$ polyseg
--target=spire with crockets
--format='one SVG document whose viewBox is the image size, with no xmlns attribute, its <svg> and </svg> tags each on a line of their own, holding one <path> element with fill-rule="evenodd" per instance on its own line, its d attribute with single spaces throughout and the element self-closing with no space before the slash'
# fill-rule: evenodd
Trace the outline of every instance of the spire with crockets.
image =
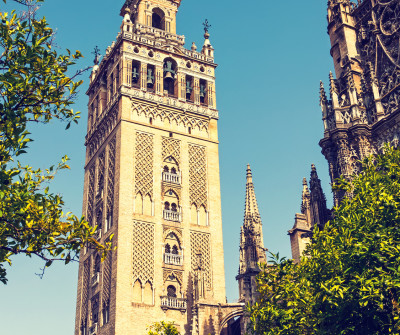
<svg viewBox="0 0 400 335">
<path fill-rule="evenodd" d="M 240 247 L 241 259 L 239 271 L 239 274 L 244 274 L 250 272 L 258 272 L 259 268 L 257 264 L 266 262 L 266 257 L 263 239 L 262 224 L 255 193 L 252 174 L 250 165 L 247 165 L 245 209 L 244 222 L 241 232 L 241 243 Z"/>
<path fill-rule="evenodd" d="M 255 193 L 252 174 L 250 165 L 247 166 L 246 185 L 245 212 L 244 217 L 244 222 L 241 228 L 240 247 L 240 258 L 239 273 L 236 278 L 239 282 L 240 299 L 244 302 L 252 302 L 255 300 L 256 290 L 255 276 L 260 272 L 259 263 L 266 263 L 266 255 L 263 240 L 262 224 Z"/>
</svg>

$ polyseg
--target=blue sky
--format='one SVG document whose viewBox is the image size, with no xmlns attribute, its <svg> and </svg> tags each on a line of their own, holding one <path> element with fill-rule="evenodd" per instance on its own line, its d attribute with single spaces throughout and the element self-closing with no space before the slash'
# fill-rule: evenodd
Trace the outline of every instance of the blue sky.
<svg viewBox="0 0 400 335">
<path fill-rule="evenodd" d="M 216 61 L 219 65 L 217 72 L 217 102 L 220 113 L 219 130 L 222 204 L 227 292 L 228 301 L 233 301 L 239 297 L 235 279 L 238 269 L 239 232 L 243 221 L 246 164 L 251 163 L 256 193 L 264 227 L 264 243 L 269 250 L 290 258 L 290 246 L 287 231 L 292 227 L 295 213 L 299 211 L 303 176 L 309 178 L 311 162 L 316 164 L 329 204 L 332 204 L 327 165 L 318 144 L 323 132 L 319 103 L 319 80 L 324 80 L 328 88 L 328 72 L 333 69 L 326 21 L 326 1 L 309 0 L 265 1 L 209 0 L 195 1 L 183 0 L 178 16 L 178 33 L 186 36 L 187 48 L 194 40 L 199 47 L 203 42 L 202 22 L 207 17 L 211 24 L 211 42 L 215 49 Z M 13 335 L 54 335 L 73 334 L 77 278 L 77 265 L 57 265 L 49 269 L 42 281 L 35 275 L 43 264 L 33 259 L 15 258 L 13 266 L 9 271 L 9 285 L 0 287 L 0 309 L 1 333 Z M 45 2 L 38 14 L 46 16 L 51 26 L 57 30 L 57 44 L 62 52 L 65 48 L 81 50 L 85 57 L 77 69 L 92 65 L 94 46 L 98 45 L 102 52 L 116 38 L 121 22 L 119 11 L 123 1 L 92 0 L 63 2 L 55 0 Z M 74 108 L 83 112 L 80 124 L 64 132 L 65 124 L 54 123 L 50 126 L 39 126 L 32 128 L 35 141 L 24 159 L 35 167 L 47 167 L 58 162 L 65 153 L 70 157 L 72 170 L 58 175 L 52 189 L 64 195 L 67 209 L 80 215 L 83 188 L 84 140 L 86 129 L 87 98 L 85 94 L 88 83 L 87 75 Z"/>
</svg>

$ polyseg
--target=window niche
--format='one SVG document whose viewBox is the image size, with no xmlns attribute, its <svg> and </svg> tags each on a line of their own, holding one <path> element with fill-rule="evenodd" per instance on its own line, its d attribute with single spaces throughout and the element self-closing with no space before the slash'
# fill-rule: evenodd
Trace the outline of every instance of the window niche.
<svg viewBox="0 0 400 335">
<path fill-rule="evenodd" d="M 164 194 L 163 212 L 163 216 L 164 220 L 176 222 L 180 222 L 181 220 L 181 216 L 178 195 L 171 189 Z"/>
<path fill-rule="evenodd" d="M 181 176 L 178 163 L 177 162 L 171 155 L 164 160 L 163 165 L 164 165 L 162 169 L 163 169 L 162 178 L 163 182 L 168 183 L 170 183 L 180 185 L 181 181 Z"/>
<path fill-rule="evenodd" d="M 155 69 L 154 65 L 147 64 L 147 89 L 150 91 L 154 91 L 155 87 Z"/>
<path fill-rule="evenodd" d="M 159 8 L 154 8 L 152 12 L 152 27 L 157 29 L 164 30 L 165 30 L 165 13 Z"/>
<path fill-rule="evenodd" d="M 176 61 L 171 58 L 166 58 L 164 62 L 163 69 L 164 92 L 164 94 L 169 96 L 172 97 L 177 97 L 177 65 Z"/>
<path fill-rule="evenodd" d="M 182 266 L 183 264 L 183 250 L 181 244 L 181 242 L 175 233 L 171 232 L 169 232 L 164 241 L 165 245 L 164 252 L 164 264 L 169 265 Z"/>
<path fill-rule="evenodd" d="M 202 79 L 200 81 L 200 94 L 199 92 L 200 99 L 200 103 L 206 105 L 207 103 L 207 81 Z"/>
<path fill-rule="evenodd" d="M 137 61 L 132 61 L 131 68 L 131 83 L 132 87 L 136 87 L 139 88 L 140 86 L 140 75 L 141 63 Z"/>
<path fill-rule="evenodd" d="M 194 81 L 192 76 L 188 76 L 187 74 L 186 79 L 186 87 L 185 91 L 186 95 L 186 101 L 190 102 L 194 102 L 194 94 L 193 85 Z"/>
</svg>

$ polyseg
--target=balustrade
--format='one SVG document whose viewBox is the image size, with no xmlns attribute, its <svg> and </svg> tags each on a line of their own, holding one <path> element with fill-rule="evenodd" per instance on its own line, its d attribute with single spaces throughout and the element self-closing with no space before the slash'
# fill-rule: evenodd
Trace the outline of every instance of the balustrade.
<svg viewBox="0 0 400 335">
<path fill-rule="evenodd" d="M 97 322 L 96 324 L 95 322 L 89 329 L 89 335 L 93 335 L 97 334 L 98 326 Z"/>
<path fill-rule="evenodd" d="M 182 310 L 186 310 L 187 306 L 187 304 L 186 299 L 180 298 L 170 297 L 166 296 L 162 296 L 161 299 L 161 307 L 164 308 L 177 309 Z"/>
<path fill-rule="evenodd" d="M 92 287 L 98 284 L 100 279 L 100 274 L 101 273 L 97 272 L 92 276 L 92 282 L 91 280 L 92 286 Z"/>
<path fill-rule="evenodd" d="M 183 262 L 183 256 L 181 255 L 173 254 L 169 253 L 165 253 L 164 256 L 164 262 L 165 264 L 176 265 L 181 266 Z"/>
<path fill-rule="evenodd" d="M 180 185 L 180 175 L 175 173 L 165 172 L 163 172 L 162 177 L 163 182 L 166 182 Z"/>
<path fill-rule="evenodd" d="M 163 217 L 165 220 L 177 222 L 181 222 L 181 214 L 179 212 L 170 210 L 163 210 Z"/>
</svg>

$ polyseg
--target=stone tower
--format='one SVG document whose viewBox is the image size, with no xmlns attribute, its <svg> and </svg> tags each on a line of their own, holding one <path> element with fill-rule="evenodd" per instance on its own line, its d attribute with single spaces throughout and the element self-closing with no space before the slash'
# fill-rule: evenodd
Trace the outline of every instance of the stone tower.
<svg viewBox="0 0 400 335">
<path fill-rule="evenodd" d="M 109 254 L 103 263 L 93 250 L 82 250 L 79 275 L 75 335 L 147 334 L 146 327 L 156 321 L 174 321 L 182 334 L 215 334 L 219 329 L 218 316 L 223 317 L 222 305 L 226 300 L 221 217 L 218 136 L 217 128 L 218 114 L 216 107 L 214 50 L 209 41 L 208 24 L 205 24 L 204 46 L 199 52 L 193 42 L 191 50 L 184 49 L 185 37 L 176 34 L 176 16 L 181 0 L 129 0 L 121 8 L 122 23 L 116 41 L 109 47 L 100 63 L 97 55 L 91 78 L 91 82 L 87 93 L 89 97 L 83 213 L 91 224 L 98 227 L 98 237 L 101 242 L 113 233 L 116 250 Z"/>
<path fill-rule="evenodd" d="M 358 0 L 357 4 L 349 0 L 328 0 L 328 33 L 330 37 L 335 76 L 330 72 L 329 79 L 329 99 L 322 81 L 320 85 L 320 103 L 324 128 L 324 135 L 320 142 L 323 153 L 328 162 L 331 182 L 340 176 L 351 179 L 353 175 L 360 172 L 360 161 L 372 154 L 379 153 L 387 142 L 395 146 L 399 145 L 400 130 L 400 1 Z M 307 224 L 311 227 L 313 219 L 308 220 L 302 206 L 302 214 L 297 214 L 295 226 L 289 233 L 291 237 L 293 257 L 298 259 L 302 248 L 295 245 L 305 243 L 308 235 L 301 230 L 306 230 Z M 344 195 L 337 190 L 334 194 L 334 204 L 338 205 Z M 329 214 L 320 216 L 318 223 L 323 225 L 329 218 Z M 307 191 L 303 191 L 303 203 L 307 196 Z M 320 208 L 324 208 L 324 203 L 320 202 Z M 299 239 L 303 235 L 303 240 Z"/>
<path fill-rule="evenodd" d="M 238 280 L 240 301 L 246 303 L 254 303 L 257 297 L 256 286 L 256 275 L 261 271 L 257 263 L 267 263 L 266 256 L 263 240 L 263 235 L 261 217 L 258 208 L 250 166 L 249 164 L 247 167 L 247 174 L 244 222 L 241 228 L 240 241 L 240 254 L 239 273 L 236 278 Z"/>
</svg>

